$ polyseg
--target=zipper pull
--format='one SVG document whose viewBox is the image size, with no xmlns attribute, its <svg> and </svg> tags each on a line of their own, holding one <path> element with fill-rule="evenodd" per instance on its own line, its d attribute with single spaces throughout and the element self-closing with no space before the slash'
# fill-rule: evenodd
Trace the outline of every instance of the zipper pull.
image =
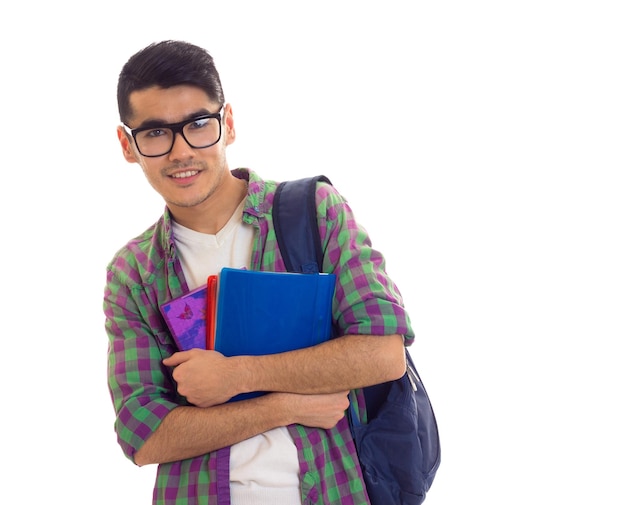
<svg viewBox="0 0 626 505">
<path fill-rule="evenodd" d="M 407 375 L 412 387 L 413 391 L 417 391 L 417 383 L 420 382 L 419 377 L 413 368 L 409 365 L 407 367 Z"/>
</svg>

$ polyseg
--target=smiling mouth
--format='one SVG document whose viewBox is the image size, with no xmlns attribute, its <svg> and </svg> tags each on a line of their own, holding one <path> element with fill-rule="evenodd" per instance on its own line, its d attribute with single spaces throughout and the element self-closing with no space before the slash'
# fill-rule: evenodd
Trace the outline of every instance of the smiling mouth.
<svg viewBox="0 0 626 505">
<path fill-rule="evenodd" d="M 178 179 L 181 179 L 191 177 L 198 174 L 200 172 L 197 170 L 188 170 L 188 171 L 176 173 L 171 175 L 170 177 Z"/>
</svg>

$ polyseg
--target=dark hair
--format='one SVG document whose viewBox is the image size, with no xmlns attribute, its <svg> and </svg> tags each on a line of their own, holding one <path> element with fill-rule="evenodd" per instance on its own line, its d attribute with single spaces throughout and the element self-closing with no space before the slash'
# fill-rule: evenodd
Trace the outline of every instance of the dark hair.
<svg viewBox="0 0 626 505">
<path fill-rule="evenodd" d="M 220 78 L 212 57 L 205 49 L 186 42 L 169 40 L 151 44 L 133 55 L 124 66 L 119 76 L 117 90 L 117 97 L 120 120 L 126 122 L 132 115 L 129 96 L 133 92 L 156 86 L 164 89 L 179 85 L 190 85 L 198 87 L 206 92 L 210 100 L 222 106 L 225 102 Z"/>
</svg>

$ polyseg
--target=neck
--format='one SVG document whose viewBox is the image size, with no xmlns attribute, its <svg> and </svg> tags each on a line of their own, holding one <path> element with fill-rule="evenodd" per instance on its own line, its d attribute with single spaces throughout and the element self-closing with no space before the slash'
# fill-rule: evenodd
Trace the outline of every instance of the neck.
<svg viewBox="0 0 626 505">
<path fill-rule="evenodd" d="M 246 181 L 235 177 L 227 170 L 225 176 L 203 202 L 190 207 L 181 207 L 170 205 L 168 207 L 174 220 L 181 225 L 185 227 L 201 233 L 215 234 L 224 227 L 247 192 L 247 185 Z"/>
</svg>

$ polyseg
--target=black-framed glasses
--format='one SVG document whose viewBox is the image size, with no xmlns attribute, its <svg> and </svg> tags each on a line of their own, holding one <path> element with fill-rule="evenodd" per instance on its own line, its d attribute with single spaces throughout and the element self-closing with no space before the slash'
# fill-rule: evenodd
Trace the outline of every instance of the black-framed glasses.
<svg viewBox="0 0 626 505">
<path fill-rule="evenodd" d="M 172 150 L 175 140 L 176 134 L 180 133 L 189 146 L 196 149 L 208 148 L 217 143 L 221 137 L 221 109 L 220 112 L 202 115 L 182 122 L 151 126 L 132 129 L 127 125 L 123 124 L 124 128 L 133 138 L 140 154 L 146 157 L 159 157 L 167 154 Z"/>
</svg>

